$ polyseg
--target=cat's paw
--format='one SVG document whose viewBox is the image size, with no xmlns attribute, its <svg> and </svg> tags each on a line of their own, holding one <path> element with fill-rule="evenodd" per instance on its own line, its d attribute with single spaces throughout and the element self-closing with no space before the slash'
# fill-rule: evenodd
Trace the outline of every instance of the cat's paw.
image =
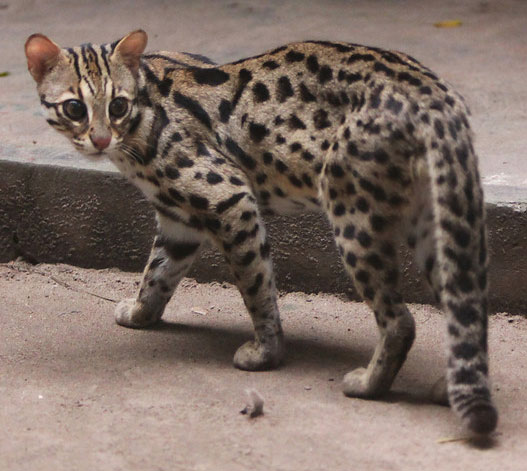
<svg viewBox="0 0 527 471">
<path fill-rule="evenodd" d="M 157 313 L 138 302 L 133 297 L 122 301 L 118 304 L 115 310 L 115 319 L 117 324 L 131 328 L 144 328 L 157 322 L 161 316 Z"/>
<path fill-rule="evenodd" d="M 368 372 L 366 368 L 358 368 L 350 372 L 345 375 L 343 381 L 343 391 L 346 396 L 351 397 L 364 398 L 368 398 L 372 396 L 372 392 L 369 383 L 369 377 Z"/>
<path fill-rule="evenodd" d="M 446 376 L 443 376 L 437 380 L 432 387 L 430 391 L 430 399 L 435 403 L 440 405 L 449 406 L 449 401 L 448 396 Z"/>
<path fill-rule="evenodd" d="M 267 345 L 263 345 L 255 341 L 249 341 L 244 344 L 236 351 L 233 362 L 236 367 L 243 370 L 255 371 L 272 369 L 277 367 L 282 363 L 284 355 L 284 349 L 280 340 L 272 349 Z"/>
<path fill-rule="evenodd" d="M 358 398 L 373 399 L 381 396 L 389 391 L 393 380 L 393 375 L 388 376 L 378 374 L 373 374 L 366 368 L 361 367 L 350 372 L 345 375 L 343 381 L 343 391 L 346 396 Z"/>
</svg>

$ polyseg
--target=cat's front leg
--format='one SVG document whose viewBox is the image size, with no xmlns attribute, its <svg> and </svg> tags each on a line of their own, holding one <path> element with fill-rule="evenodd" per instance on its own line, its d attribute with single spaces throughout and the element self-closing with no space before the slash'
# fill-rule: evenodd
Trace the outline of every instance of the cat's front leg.
<svg viewBox="0 0 527 471">
<path fill-rule="evenodd" d="M 132 328 L 144 328 L 155 323 L 160 320 L 166 306 L 179 282 L 191 265 L 199 250 L 202 240 L 202 234 L 179 223 L 167 220 L 164 216 L 158 215 L 160 232 L 155 239 L 148 262 L 143 273 L 143 277 L 137 297 L 123 300 L 117 306 L 115 313 L 116 322 L 120 325 Z"/>
</svg>

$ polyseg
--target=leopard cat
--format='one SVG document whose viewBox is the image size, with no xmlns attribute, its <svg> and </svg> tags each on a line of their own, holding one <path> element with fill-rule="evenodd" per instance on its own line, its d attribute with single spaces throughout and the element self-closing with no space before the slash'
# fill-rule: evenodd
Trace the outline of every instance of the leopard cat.
<svg viewBox="0 0 527 471">
<path fill-rule="evenodd" d="M 225 256 L 254 325 L 254 338 L 235 352 L 234 365 L 242 370 L 261 370 L 277 367 L 284 358 L 284 346 L 269 244 L 261 214 L 270 211 L 284 215 L 309 210 L 324 211 L 332 227 L 337 248 L 359 294 L 373 311 L 381 335 L 369 365 L 346 374 L 342 390 L 349 397 L 377 398 L 389 390 L 415 338 L 415 323 L 400 294 L 399 241 L 407 242 L 446 315 L 449 360 L 446 376 L 435 388 L 436 397 L 448 402 L 468 430 L 481 435 L 494 431 L 498 417 L 489 389 L 487 343 L 487 252 L 483 197 L 465 101 L 448 84 L 407 54 L 340 42 L 310 41 L 289 44 L 256 56 L 219 66 L 199 54 L 164 52 L 144 53 L 148 35 L 139 29 L 112 43 L 62 49 L 41 33 L 28 37 L 25 47 L 29 71 L 33 77 L 49 124 L 70 139 L 77 150 L 95 160 L 107 158 L 153 203 L 159 227 L 136 299 L 123 300 L 116 308 L 116 323 L 138 329 L 159 321 L 172 294 L 206 239 L 211 240 Z"/>
</svg>

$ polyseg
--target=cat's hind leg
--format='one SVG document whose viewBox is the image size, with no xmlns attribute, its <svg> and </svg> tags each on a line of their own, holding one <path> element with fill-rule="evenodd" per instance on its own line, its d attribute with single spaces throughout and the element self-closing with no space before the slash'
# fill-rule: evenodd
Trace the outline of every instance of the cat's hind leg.
<svg viewBox="0 0 527 471">
<path fill-rule="evenodd" d="M 261 216 L 256 198 L 246 177 L 242 171 L 231 167 L 223 176 L 223 182 L 212 187 L 208 195 L 209 209 L 207 215 L 209 236 L 223 254 L 232 271 L 237 286 L 241 294 L 252 321 L 254 329 L 254 338 L 239 347 L 234 356 L 233 362 L 236 367 L 245 370 L 263 370 L 277 367 L 282 362 L 284 355 L 284 347 L 283 334 L 277 304 L 277 296 L 269 243 L 267 237 L 264 222 Z"/>
<path fill-rule="evenodd" d="M 401 296 L 399 279 L 400 271 L 397 253 L 399 238 L 402 232 L 403 216 L 408 203 L 405 193 L 406 178 L 404 167 L 398 165 L 398 155 L 391 156 L 380 147 L 361 149 L 359 139 L 350 146 L 334 146 L 332 154 L 328 155 L 321 182 L 321 197 L 334 231 L 336 243 L 346 269 L 353 279 L 357 292 L 374 312 L 380 336 L 372 358 L 366 368 L 359 368 L 344 376 L 343 389 L 345 394 L 352 397 L 376 398 L 389 390 L 411 347 L 415 336 L 415 323 Z M 382 177 L 391 164 L 394 168 L 391 172 L 399 178 L 388 184 Z"/>
</svg>

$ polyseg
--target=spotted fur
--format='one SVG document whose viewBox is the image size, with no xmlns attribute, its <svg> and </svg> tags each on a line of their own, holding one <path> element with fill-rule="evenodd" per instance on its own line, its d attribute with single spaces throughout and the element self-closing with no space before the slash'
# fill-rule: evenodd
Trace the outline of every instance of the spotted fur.
<svg viewBox="0 0 527 471">
<path fill-rule="evenodd" d="M 137 30 L 116 43 L 62 49 L 43 35 L 32 35 L 26 44 L 26 56 L 50 125 L 68 137 L 79 151 L 98 160 L 106 155 L 130 181 L 140 188 L 156 209 L 159 228 L 137 298 L 120 303 L 117 309 L 117 323 L 130 327 L 143 327 L 158 321 L 179 280 L 190 266 L 204 240 L 209 238 L 224 253 L 254 324 L 255 338 L 237 350 L 233 363 L 241 369 L 254 370 L 277 367 L 285 354 L 269 245 L 261 214 L 268 211 L 284 214 L 308 210 L 325 211 L 331 224 L 342 260 L 363 299 L 373 309 L 381 336 L 370 365 L 345 375 L 344 391 L 347 396 L 372 398 L 387 393 L 413 342 L 415 333 L 414 321 L 400 294 L 399 241 L 415 250 L 417 261 L 447 315 L 449 357 L 445 388 L 449 403 L 470 431 L 489 434 L 498 422 L 488 383 L 487 348 L 487 259 L 483 198 L 466 107 L 460 95 L 431 71 L 406 54 L 352 44 L 310 41 L 286 45 L 260 55 L 220 66 L 196 54 L 160 52 L 143 54 L 147 34 Z"/>
</svg>

